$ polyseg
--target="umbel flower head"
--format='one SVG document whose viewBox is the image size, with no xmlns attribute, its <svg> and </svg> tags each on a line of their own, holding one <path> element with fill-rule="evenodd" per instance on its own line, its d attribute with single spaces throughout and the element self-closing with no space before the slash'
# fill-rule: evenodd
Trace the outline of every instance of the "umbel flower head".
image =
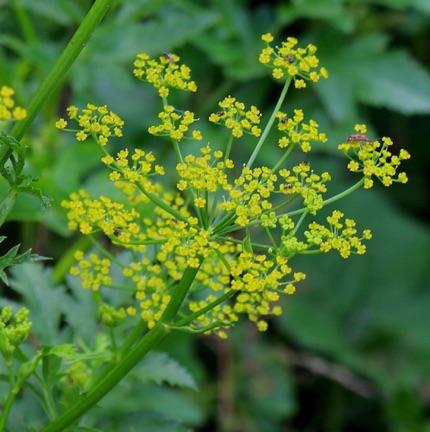
<svg viewBox="0 0 430 432">
<path fill-rule="evenodd" d="M 393 141 L 389 137 L 384 137 L 380 140 L 370 140 L 364 135 L 367 130 L 366 126 L 361 124 L 356 124 L 355 129 L 358 133 L 347 138 L 346 142 L 339 145 L 339 149 L 350 159 L 348 169 L 353 172 L 361 172 L 364 176 L 364 188 L 368 189 L 372 187 L 374 183 L 371 177 L 376 177 L 385 186 L 391 186 L 392 182 L 406 183 L 408 179 L 405 172 L 401 172 L 397 174 L 397 170 L 402 160 L 406 160 L 410 158 L 410 154 L 405 150 L 401 149 L 399 155 L 393 155 L 388 149 L 393 145 Z"/>
<path fill-rule="evenodd" d="M 210 121 L 217 124 L 222 124 L 232 131 L 232 135 L 237 138 L 239 138 L 246 132 L 255 136 L 259 137 L 261 133 L 261 129 L 257 126 L 260 122 L 261 114 L 259 110 L 253 105 L 248 111 L 245 111 L 245 105 L 234 98 L 229 96 L 219 103 L 219 107 L 222 109 L 210 115 L 209 120 Z"/>
<path fill-rule="evenodd" d="M 84 190 L 74 193 L 62 204 L 68 211 L 69 227 L 91 237 L 95 243 L 101 233 L 116 246 L 126 250 L 120 259 L 98 244 L 98 251 L 78 251 L 75 256 L 77 263 L 70 272 L 82 279 L 82 285 L 95 291 L 118 287 L 131 293 L 129 302 L 113 309 L 103 303 L 100 315 L 107 325 L 117 325 L 126 315 L 139 315 L 151 329 L 160 321 L 170 305 L 176 302 L 177 289 L 187 286 L 187 292 L 178 308 L 178 317 L 168 325 L 191 332 L 215 332 L 222 337 L 226 336 L 224 329 L 233 325 L 243 313 L 262 331 L 267 329 L 268 317 L 282 314 L 281 296 L 295 293 L 297 284 L 307 276 L 291 267 L 291 259 L 298 254 L 312 254 L 336 251 L 344 258 L 365 253 L 364 242 L 372 237 L 369 230 L 359 232 L 355 221 L 335 209 L 323 224 L 310 219 L 325 206 L 341 198 L 343 193 L 325 199 L 331 175 L 327 172 L 317 173 L 309 160 L 292 163 L 288 157 L 297 148 L 308 156 L 314 142 L 326 143 L 327 137 L 314 119 L 306 119 L 302 110 L 282 111 L 276 107 L 263 131 L 261 127 L 262 113 L 253 104 L 248 108 L 233 96 L 224 97 L 208 120 L 228 129 L 231 135 L 225 145 L 205 143 L 199 153 L 184 145 L 182 139 L 203 140 L 200 130 L 190 130 L 198 118 L 190 111 L 176 108 L 168 102 L 169 89 L 196 90 L 188 67 L 179 63 L 179 56 L 167 53 L 154 60 L 145 54 L 139 54 L 134 64 L 134 74 L 140 80 L 148 82 L 158 89 L 162 104 L 160 124 L 149 127 L 149 133 L 169 139 L 177 157 L 176 167 L 168 173 L 176 176 L 174 186 L 168 189 L 165 174 L 169 170 L 157 163 L 151 149 L 122 149 L 110 155 L 104 143 L 112 135 L 121 136 L 122 120 L 104 107 L 89 106 L 81 113 L 75 106 L 68 109 L 69 117 L 78 121 L 77 139 L 93 136 L 103 152 L 102 161 L 110 171 L 108 178 L 121 193 L 122 199 L 106 196 L 92 197 Z M 314 82 L 327 77 L 327 71 L 319 66 L 315 47 L 297 48 L 297 40 L 290 38 L 279 47 L 271 48 L 272 35 L 263 35 L 266 44 L 259 61 L 273 68 L 275 78 L 285 78 L 285 89 L 293 78 L 297 87 L 303 87 L 306 79 Z M 403 150 L 397 158 L 387 151 L 390 139 L 384 137 L 382 146 L 377 142 L 348 140 L 340 148 L 350 160 L 348 168 L 363 175 L 354 187 L 367 186 L 374 175 L 388 186 L 400 162 L 410 156 Z M 256 157 L 265 149 L 272 152 L 276 148 L 280 155 L 274 166 L 256 165 Z M 249 143 L 258 140 L 251 155 L 246 154 L 246 146 L 233 153 L 232 148 L 238 140 Z M 366 132 L 362 124 L 357 130 L 359 139 Z M 406 182 L 406 175 L 400 174 L 396 180 Z M 63 119 L 57 127 L 66 127 Z M 239 155 L 239 160 L 233 160 L 232 154 Z"/>
<path fill-rule="evenodd" d="M 111 136 L 122 137 L 122 129 L 124 122 L 118 115 L 111 111 L 108 111 L 107 106 L 97 106 L 93 104 L 87 104 L 86 108 L 80 111 L 77 106 L 71 106 L 67 108 L 67 113 L 70 120 L 74 120 L 78 122 L 79 129 L 72 131 L 76 132 L 76 139 L 79 141 L 85 141 L 89 136 L 93 137 L 98 144 L 102 146 L 105 146 Z M 66 129 L 68 122 L 62 118 L 56 122 L 56 127 L 62 130 Z"/>
<path fill-rule="evenodd" d="M 12 309 L 10 306 L 3 307 L 0 312 L 0 351 L 4 358 L 9 362 L 15 349 L 26 340 L 30 332 L 32 325 L 31 321 L 29 321 L 29 310 L 26 308 L 22 308 L 14 314 Z"/>
<path fill-rule="evenodd" d="M 27 117 L 27 111 L 23 108 L 20 107 L 15 104 L 15 100 L 13 99 L 14 91 L 11 87 L 3 86 L 0 89 L 0 121 L 5 120 L 21 120 Z"/>
<path fill-rule="evenodd" d="M 305 88 L 307 79 L 313 82 L 318 82 L 321 78 L 328 79 L 328 71 L 323 67 L 319 67 L 319 60 L 315 55 L 317 47 L 309 43 L 306 48 L 296 47 L 298 40 L 293 37 L 288 37 L 286 41 L 282 42 L 281 46 L 272 47 L 271 43 L 274 39 L 270 32 L 262 36 L 262 40 L 266 43 L 266 48 L 263 49 L 258 60 L 262 63 L 273 69 L 272 74 L 275 79 L 282 79 L 286 74 L 294 79 L 296 88 Z"/>
<path fill-rule="evenodd" d="M 196 92 L 197 88 L 196 83 L 190 79 L 190 68 L 183 64 L 179 64 L 180 57 L 174 54 L 166 53 L 157 59 L 159 60 L 151 59 L 147 53 L 142 53 L 137 55 L 134 66 L 133 74 L 140 80 L 148 82 L 158 89 L 159 95 L 166 98 L 169 94 L 169 88 Z"/>
</svg>

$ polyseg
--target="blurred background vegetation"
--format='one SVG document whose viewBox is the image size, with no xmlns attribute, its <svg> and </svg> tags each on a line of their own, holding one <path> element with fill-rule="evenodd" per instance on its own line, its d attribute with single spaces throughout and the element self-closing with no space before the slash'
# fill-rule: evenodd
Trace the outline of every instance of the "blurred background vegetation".
<svg viewBox="0 0 430 432">
<path fill-rule="evenodd" d="M 334 255 L 298 258 L 292 262 L 294 269 L 305 271 L 308 277 L 295 295 L 284 300 L 284 316 L 271 322 L 270 330 L 262 335 L 245 321 L 233 329 L 228 340 L 180 335 L 169 338 L 159 350 L 169 355 L 151 361 L 171 363 L 173 377 L 154 378 L 147 363 L 133 372 L 130 380 L 102 402 L 111 415 L 98 420 L 101 430 L 202 431 L 240 432 L 316 431 L 430 431 L 430 235 L 429 230 L 430 126 L 430 0 L 281 0 L 269 2 L 258 0 L 122 0 L 115 3 L 59 89 L 44 108 L 25 140 L 30 150 L 27 170 L 38 177 L 42 192 L 54 198 L 53 206 L 42 216 L 37 200 L 23 195 L 1 234 L 9 237 L 2 245 L 2 254 L 15 244 L 53 258 L 52 264 L 18 268 L 11 276 L 11 288 L 2 287 L 3 304 L 22 301 L 31 307 L 36 334 L 46 341 L 46 326 L 52 328 L 51 342 L 68 338 L 58 324 L 66 306 L 59 304 L 59 293 L 79 292 L 63 271 L 60 260 L 78 239 L 70 234 L 60 202 L 82 186 L 94 194 L 110 193 L 97 149 L 54 130 L 54 122 L 71 103 L 81 106 L 87 103 L 106 104 L 127 122 L 122 146 L 138 146 L 156 153 L 163 164 L 175 163 L 168 142 L 151 137 L 145 130 L 154 122 L 161 106 L 155 90 L 136 81 L 132 75 L 132 62 L 139 51 L 155 55 L 174 51 L 191 68 L 199 89 L 196 95 L 178 94 L 172 95 L 174 104 L 194 111 L 202 120 L 217 109 L 217 102 L 229 94 L 249 104 L 256 104 L 268 117 L 281 89 L 258 62 L 262 33 L 271 32 L 278 40 L 295 35 L 302 45 L 313 43 L 319 47 L 319 58 L 330 74 L 329 80 L 289 94 L 285 109 L 304 108 L 307 118 L 316 119 L 330 140 L 309 157 L 314 168 L 332 172 L 331 191 L 341 190 L 354 182 L 336 148 L 351 133 L 356 122 L 370 125 L 369 137 L 391 136 L 397 150 L 405 147 L 413 157 L 403 166 L 410 179 L 409 184 L 358 192 L 336 206 L 374 233 L 366 255 L 345 260 Z M 24 107 L 61 52 L 93 2 L 88 0 L 0 0 L 0 84 L 13 87 Z M 202 125 L 204 137 L 215 145 L 226 138 L 222 128 Z M 280 158 L 276 146 L 263 152 L 260 163 L 270 166 Z M 236 156 L 251 152 L 254 142 L 244 138 L 233 150 Z M 91 342 L 91 334 L 82 335 L 82 324 L 69 319 L 70 331 Z M 57 322 L 43 322 L 55 309 Z M 17 413 L 14 419 L 18 431 L 22 420 Z M 176 377 L 189 373 L 194 378 L 181 380 Z M 1 195 L 8 186 L 0 184 Z"/>
</svg>

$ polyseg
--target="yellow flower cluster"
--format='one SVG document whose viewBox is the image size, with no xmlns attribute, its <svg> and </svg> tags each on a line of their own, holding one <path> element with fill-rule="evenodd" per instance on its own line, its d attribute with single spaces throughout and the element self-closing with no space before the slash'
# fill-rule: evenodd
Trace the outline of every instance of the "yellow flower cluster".
<svg viewBox="0 0 430 432">
<path fill-rule="evenodd" d="M 180 212 L 183 219 L 179 220 L 160 207 L 154 209 L 155 219 L 146 220 L 133 209 L 125 212 L 124 206 L 102 197 L 97 200 L 90 200 L 86 193 L 74 194 L 72 200 L 64 204 L 69 210 L 70 227 L 91 231 L 102 229 L 115 242 L 115 237 L 124 242 L 124 236 L 129 236 L 129 241 L 122 245 L 140 254 L 141 258 L 123 265 L 123 276 L 130 280 L 130 290 L 134 286 L 136 298 L 140 303 L 141 315 L 151 328 L 160 317 L 170 298 L 170 290 L 174 289 L 174 281 L 179 281 L 188 266 L 197 268 L 202 265 L 192 289 L 197 294 L 199 301 L 193 301 L 191 295 L 188 306 L 193 313 L 218 299 L 216 293 L 220 296 L 224 295 L 232 288 L 237 294 L 232 305 L 225 304 L 216 307 L 210 312 L 201 315 L 192 326 L 197 329 L 220 321 L 226 327 L 235 322 L 239 313 L 247 314 L 263 331 L 266 327 L 260 317 L 280 314 L 281 310 L 277 303 L 281 292 L 294 293 L 294 283 L 301 279 L 297 277 L 287 284 L 280 279 L 291 272 L 286 259 L 278 255 L 271 257 L 245 252 L 242 245 L 225 238 L 220 238 L 212 231 L 201 227 L 197 218 L 188 214 L 183 200 L 164 201 Z M 76 254 L 78 265 L 72 268 L 72 274 L 81 277 L 83 286 L 94 290 L 113 284 L 109 272 L 111 259 L 100 258 L 94 253 L 85 258 L 81 251 Z M 267 186 L 273 180 L 268 173 L 261 173 L 256 169 L 245 173 L 254 187 L 247 188 L 245 181 L 241 181 L 243 190 L 249 189 L 248 194 L 258 189 L 255 179 L 265 178 L 266 187 L 273 191 L 274 185 Z M 149 259 L 145 244 L 153 244 L 153 260 Z M 130 307 L 127 312 L 134 315 L 135 309 Z M 208 293 L 205 299 L 202 295 L 205 289 Z M 261 184 L 260 193 L 266 195 Z M 233 281 L 230 289 L 229 280 Z M 205 187 L 205 181 L 200 186 Z"/>
<path fill-rule="evenodd" d="M 112 171 L 109 176 L 110 180 L 116 183 L 117 187 L 122 190 L 132 201 L 132 195 L 136 198 L 133 202 L 134 205 L 141 201 L 146 202 L 145 194 L 138 193 L 136 197 L 136 184 L 147 193 L 153 193 L 157 187 L 150 181 L 149 176 L 158 175 L 164 175 L 164 168 L 158 164 L 154 165 L 155 157 L 151 152 L 148 153 L 140 149 L 134 149 L 133 155 L 129 158 L 129 151 L 125 149 L 118 152 L 116 159 L 110 155 L 106 155 L 101 159 L 103 163 L 110 167 Z M 129 160 L 131 158 L 131 164 Z"/>
<path fill-rule="evenodd" d="M 152 328 L 158 321 L 179 288 L 190 286 L 176 322 L 170 323 L 173 327 L 189 326 L 188 330 L 202 332 L 216 331 L 221 337 L 226 336 L 222 329 L 233 325 L 243 313 L 263 331 L 268 327 L 267 317 L 283 313 L 279 304 L 281 294 L 293 294 L 297 283 L 305 278 L 305 274 L 291 270 L 289 261 L 294 255 L 338 250 L 342 257 L 366 252 L 362 241 L 372 238 L 368 229 L 359 236 L 354 221 L 335 210 L 327 219 L 329 228 L 312 221 L 305 230 L 303 239 L 296 233 L 309 213 L 315 215 L 324 205 L 323 194 L 327 192 L 328 173 L 316 174 L 306 160 L 288 169 L 283 166 L 288 155 L 298 145 L 305 154 L 311 150 L 311 142 L 326 142 L 327 138 L 314 120 L 305 121 L 303 111 L 296 109 L 290 116 L 280 110 L 269 119 L 268 129 L 277 118 L 277 129 L 282 135 L 278 143 L 284 154 L 273 168 L 252 165 L 265 139 L 260 139 L 254 151 L 237 176 L 233 176 L 234 163 L 230 158 L 232 138 L 223 150 L 213 150 L 209 144 L 202 147 L 199 154 L 183 154 L 177 142 L 184 138 L 203 139 L 199 131 L 189 132 L 196 119 L 192 112 L 177 110 L 166 102 L 170 88 L 196 91 L 195 83 L 191 81 L 189 67 L 179 65 L 177 56 L 168 53 L 153 61 L 145 54 L 139 54 L 134 64 L 134 75 L 154 85 L 163 99 L 163 110 L 159 115 L 161 124 L 148 128 L 151 134 L 171 137 L 178 160 L 176 190 L 173 194 L 165 192 L 160 182 L 153 181 L 155 176 L 164 174 L 164 168 L 156 164 L 154 154 L 139 149 L 119 151 L 114 157 L 103 148 L 103 163 L 111 170 L 109 178 L 123 194 L 120 200 L 114 201 L 104 195 L 94 200 L 84 191 L 73 194 L 63 205 L 68 211 L 69 227 L 87 234 L 102 232 L 115 244 L 127 249 L 120 258 L 107 251 L 102 258 L 90 251 L 86 257 L 81 251 L 76 256 L 78 263 L 72 270 L 72 274 L 80 276 L 84 287 L 96 290 L 103 286 L 118 287 L 134 294 L 134 301 L 125 309 L 101 308 L 101 318 L 109 325 L 114 325 L 127 314 L 140 316 Z M 305 80 L 317 81 L 328 76 L 315 56 L 316 48 L 310 44 L 304 49 L 296 48 L 297 41 L 292 37 L 275 49 L 270 46 L 273 37 L 268 34 L 262 37 L 267 45 L 260 57 L 261 62 L 273 68 L 273 76 L 281 79 L 286 73 L 295 80 L 296 87 L 305 87 Z M 386 137 L 382 144 L 366 139 L 364 125 L 358 125 L 356 134 L 340 147 L 351 160 L 349 169 L 363 172 L 367 188 L 373 174 L 389 186 L 401 160 L 409 158 L 403 149 L 398 157 L 386 150 L 391 143 Z M 229 96 L 219 103 L 220 111 L 210 115 L 209 121 L 230 128 L 232 137 L 238 138 L 247 133 L 256 137 L 261 135 L 260 123 L 261 113 L 254 105 L 248 111 L 244 104 Z M 77 120 L 81 128 L 76 137 L 81 140 L 90 135 L 102 146 L 110 135 L 120 136 L 123 122 L 106 108 L 88 105 L 81 115 L 76 107 L 68 108 L 69 117 Z M 297 197 L 304 207 L 283 213 Z M 65 128 L 68 123 L 60 119 L 56 127 Z M 407 181 L 402 172 L 395 181 Z M 252 230 L 259 227 L 258 242 Z M 194 279 L 187 281 L 187 277 L 195 271 Z M 294 223 L 292 215 L 300 218 Z M 262 136 L 268 136 L 269 128 Z"/>
<path fill-rule="evenodd" d="M 183 163 L 179 163 L 176 168 L 177 172 L 181 178 L 177 185 L 178 190 L 183 191 L 191 187 L 195 192 L 196 198 L 200 204 L 196 207 L 203 207 L 207 203 L 201 201 L 202 197 L 208 192 L 216 192 L 220 186 L 225 190 L 229 190 L 233 187 L 228 183 L 227 175 L 225 173 L 225 169 L 232 169 L 234 165 L 232 161 L 228 159 L 221 161 L 223 154 L 220 150 L 214 153 L 214 159 L 219 161 L 215 165 L 213 164 L 210 145 L 207 146 L 200 149 L 202 156 L 198 157 L 191 154 L 186 156 Z"/>
<path fill-rule="evenodd" d="M 215 322 L 229 326 L 238 320 L 238 314 L 246 314 L 251 321 L 256 323 L 259 330 L 264 331 L 268 326 L 267 322 L 260 317 L 277 316 L 282 314 L 282 308 L 276 304 L 280 298 L 280 293 L 292 294 L 294 290 L 294 283 L 303 278 L 303 274 L 294 274 L 294 282 L 280 282 L 284 277 L 292 272 L 285 258 L 278 256 L 271 258 L 263 254 L 257 255 L 241 250 L 238 246 L 235 255 L 228 256 L 228 263 L 229 277 L 232 278 L 231 287 L 235 292 L 234 303 L 218 305 L 210 310 L 210 312 L 197 318 L 198 323 L 205 328 Z M 218 298 L 212 293 L 207 299 L 196 302 L 191 302 L 189 307 L 192 312 L 196 312 L 206 307 Z M 225 333 L 221 331 L 218 335 L 225 338 Z"/>
<path fill-rule="evenodd" d="M 279 185 L 279 191 L 284 194 L 296 195 L 302 195 L 304 204 L 311 214 L 316 214 L 316 212 L 322 208 L 323 204 L 322 194 L 328 191 L 325 183 L 331 180 L 331 175 L 327 172 L 325 172 L 320 175 L 314 173 L 308 162 L 305 161 L 294 167 L 293 167 L 292 171 L 285 169 L 280 170 L 279 174 L 285 181 Z"/>
<path fill-rule="evenodd" d="M 406 183 L 408 180 L 406 173 L 402 172 L 397 175 L 397 170 L 402 160 L 406 160 L 410 158 L 410 154 L 405 150 L 401 149 L 398 155 L 394 155 L 387 149 L 394 144 L 391 139 L 386 137 L 382 137 L 382 144 L 377 140 L 369 140 L 365 135 L 367 126 L 358 124 L 354 127 L 358 134 L 348 137 L 347 142 L 339 145 L 339 149 L 350 159 L 348 169 L 353 172 L 362 172 L 364 175 L 364 188 L 368 189 L 373 186 L 373 182 L 372 177 L 374 176 L 380 180 L 382 184 L 388 187 L 394 182 Z"/>
<path fill-rule="evenodd" d="M 241 175 L 230 184 L 225 170 L 234 168 L 233 160 L 227 159 L 213 163 L 213 159 L 217 160 L 223 158 L 223 153 L 219 151 L 214 152 L 212 156 L 210 145 L 201 149 L 202 157 L 191 155 L 186 156 L 184 162 L 177 165 L 177 171 L 181 179 L 177 185 L 178 190 L 183 191 L 189 188 L 194 191 L 194 203 L 197 208 L 204 208 L 208 203 L 208 193 L 215 193 L 221 188 L 226 194 L 224 201 L 217 205 L 217 213 L 224 211 L 231 215 L 232 219 L 227 218 L 227 226 L 233 222 L 239 226 L 244 227 L 249 224 L 251 220 L 256 220 L 265 212 L 271 209 L 272 205 L 269 199 L 274 190 L 277 177 L 269 167 L 260 167 L 252 169 L 248 167 L 243 167 Z M 220 232 L 224 228 L 222 224 L 216 228 L 216 232 Z"/>
<path fill-rule="evenodd" d="M 76 139 L 79 141 L 85 141 L 89 136 L 93 137 L 98 144 L 102 146 L 105 146 L 111 136 L 122 137 L 122 129 L 124 122 L 118 115 L 108 110 L 106 106 L 98 106 L 91 104 L 87 104 L 87 107 L 80 112 L 77 106 L 71 106 L 67 108 L 68 117 L 72 120 L 76 120 L 80 129 L 74 130 L 76 133 Z M 56 122 L 56 127 L 61 130 L 67 129 L 68 122 L 63 118 L 62 118 Z"/>
<path fill-rule="evenodd" d="M 266 47 L 262 51 L 258 60 L 263 64 L 273 68 L 272 76 L 276 79 L 282 79 L 286 73 L 294 79 L 296 88 L 306 88 L 306 79 L 315 82 L 322 78 L 328 78 L 328 72 L 324 67 L 318 68 L 319 64 L 319 60 L 315 55 L 317 49 L 314 45 L 310 44 L 305 48 L 295 48 L 298 43 L 296 38 L 292 37 L 288 37 L 286 41 L 282 42 L 281 47 L 276 46 L 274 49 L 270 44 L 275 38 L 269 33 L 262 36 L 262 40 L 266 43 Z"/>
<path fill-rule="evenodd" d="M 0 350 L 4 356 L 11 356 L 16 347 L 26 340 L 31 330 L 32 324 L 28 319 L 29 317 L 29 310 L 26 308 L 22 308 L 14 314 L 11 306 L 5 306 L 0 313 L 0 333 L 2 336 L 0 344 Z"/>
<path fill-rule="evenodd" d="M 152 328 L 161 317 L 167 306 L 170 300 L 171 296 L 167 294 L 160 295 L 157 291 L 150 294 L 140 291 L 137 292 L 136 299 L 141 300 L 140 305 L 141 310 L 140 317 L 148 324 L 148 328 Z"/>
<path fill-rule="evenodd" d="M 130 210 L 126 209 L 125 204 L 113 201 L 109 197 L 102 196 L 95 200 L 90 198 L 87 192 L 82 190 L 77 193 L 71 194 L 70 201 L 63 201 L 62 206 L 68 209 L 69 228 L 72 230 L 79 229 L 82 234 L 90 234 L 96 230 L 100 230 L 109 237 L 115 236 L 119 237 L 118 233 L 120 233 L 121 243 L 127 243 L 133 240 L 146 240 L 140 236 L 139 214 L 133 206 Z"/>
<path fill-rule="evenodd" d="M 360 241 L 364 239 L 367 240 L 371 239 L 372 235 L 370 230 L 363 230 L 361 237 L 357 236 L 356 224 L 354 220 L 346 218 L 342 221 L 344 214 L 336 209 L 327 219 L 331 229 L 329 229 L 315 222 L 308 225 L 310 229 L 304 232 L 310 245 L 317 245 L 322 252 L 328 252 L 332 249 L 337 250 L 343 258 L 348 258 L 352 253 L 359 254 L 364 254 L 367 248 Z"/>
<path fill-rule="evenodd" d="M 188 130 L 191 124 L 197 121 L 194 116 L 194 113 L 188 111 L 180 112 L 176 111 L 174 107 L 170 105 L 164 105 L 163 110 L 158 116 L 162 121 L 161 125 L 149 127 L 148 132 L 153 135 L 170 136 L 173 140 L 180 141 Z M 200 131 L 194 130 L 192 133 L 192 139 L 201 140 L 202 136 Z"/>
<path fill-rule="evenodd" d="M 23 108 L 15 105 L 15 100 L 14 102 L 13 96 L 15 92 L 12 88 L 3 85 L 0 89 L 0 121 L 5 120 L 21 120 L 27 117 L 27 111 Z"/>
<path fill-rule="evenodd" d="M 242 136 L 244 131 L 257 137 L 261 135 L 261 130 L 257 125 L 260 123 L 261 113 L 255 106 L 251 106 L 250 110 L 245 111 L 245 105 L 241 102 L 237 101 L 234 97 L 229 96 L 219 103 L 221 110 L 216 113 L 212 113 L 209 118 L 210 121 L 219 124 L 224 124 L 227 128 L 232 130 L 232 135 L 238 139 Z"/>
<path fill-rule="evenodd" d="M 244 227 L 254 220 L 258 220 L 263 213 L 269 211 L 272 207 L 272 203 L 268 200 L 275 189 L 275 184 L 277 177 L 270 168 L 262 166 L 257 168 L 252 169 L 248 167 L 244 167 L 240 176 L 234 181 L 235 187 L 228 190 L 230 199 L 219 204 L 219 209 L 235 213 L 234 223 L 239 226 Z"/>
<path fill-rule="evenodd" d="M 133 74 L 140 80 L 148 82 L 158 89 L 159 94 L 162 98 L 169 96 L 169 88 L 173 88 L 195 92 L 197 89 L 196 83 L 190 79 L 190 68 L 184 64 L 180 65 L 178 63 L 180 59 L 177 55 L 168 53 L 159 57 L 158 61 L 154 59 L 150 59 L 149 55 L 145 53 L 137 54 L 134 66 Z"/>
<path fill-rule="evenodd" d="M 94 291 L 98 291 L 102 286 L 106 287 L 112 285 L 112 279 L 109 274 L 111 265 L 111 261 L 107 258 L 99 258 L 98 254 L 92 253 L 86 258 L 82 251 L 75 252 L 75 259 L 79 262 L 70 269 L 70 274 L 74 276 L 80 276 L 83 288 L 89 288 Z"/>
<path fill-rule="evenodd" d="M 327 141 L 326 133 L 320 133 L 318 129 L 319 127 L 318 123 L 311 119 L 308 124 L 303 122 L 304 118 L 303 110 L 298 109 L 294 109 L 294 116 L 289 117 L 284 113 L 280 111 L 276 115 L 279 121 L 278 124 L 278 130 L 286 134 L 277 141 L 280 148 L 285 148 L 291 145 L 299 144 L 304 153 L 311 151 L 310 141 L 314 141 L 323 143 Z"/>
</svg>

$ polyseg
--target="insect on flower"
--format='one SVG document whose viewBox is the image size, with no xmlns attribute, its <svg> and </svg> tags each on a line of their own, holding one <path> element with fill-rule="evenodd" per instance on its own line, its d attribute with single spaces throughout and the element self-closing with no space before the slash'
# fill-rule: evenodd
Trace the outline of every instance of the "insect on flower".
<svg viewBox="0 0 430 432">
<path fill-rule="evenodd" d="M 175 63 L 175 60 L 172 55 L 168 52 L 164 52 L 164 56 L 172 63 Z"/>
<path fill-rule="evenodd" d="M 368 138 L 366 135 L 362 134 L 355 134 L 348 136 L 346 139 L 347 142 L 371 142 L 375 141 Z"/>
</svg>

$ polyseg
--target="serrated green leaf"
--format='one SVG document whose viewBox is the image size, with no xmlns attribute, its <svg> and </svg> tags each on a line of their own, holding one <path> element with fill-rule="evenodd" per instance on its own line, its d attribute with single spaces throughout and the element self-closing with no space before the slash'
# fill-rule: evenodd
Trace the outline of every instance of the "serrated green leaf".
<svg viewBox="0 0 430 432">
<path fill-rule="evenodd" d="M 124 411 L 134 413 L 141 419 L 140 422 L 133 424 L 141 426 L 141 430 L 156 431 L 154 430 L 166 431 L 175 430 L 175 424 L 182 432 L 184 425 L 198 426 L 204 419 L 204 415 L 201 404 L 196 393 L 166 386 L 160 386 L 153 383 L 149 383 L 143 384 L 135 378 L 135 373 L 132 380 L 125 380 L 116 388 L 116 392 L 107 395 L 103 402 L 106 412 L 110 412 L 110 422 L 117 420 L 119 425 L 123 425 Z M 149 427 L 152 423 L 151 417 L 148 413 L 154 413 L 160 429 Z M 117 430 L 117 428 L 105 428 L 105 430 Z M 169 423 L 172 429 L 165 429 Z M 144 427 L 146 424 L 148 418 L 148 427 Z"/>
<path fill-rule="evenodd" d="M 144 431 L 157 432 L 191 432 L 195 429 L 185 425 L 181 422 L 177 420 L 174 420 L 156 412 L 147 410 L 138 409 L 133 411 L 127 410 L 127 416 L 117 416 L 120 418 L 112 419 L 104 418 L 102 422 L 103 431 L 110 430 Z"/>
<path fill-rule="evenodd" d="M 53 356 L 61 358 L 72 358 L 76 356 L 76 348 L 71 344 L 61 344 L 57 345 L 49 346 L 44 346 L 43 349 L 43 355 L 46 356 Z"/>
<path fill-rule="evenodd" d="M 49 258 L 37 255 L 38 254 L 31 254 L 31 249 L 28 250 L 20 255 L 17 255 L 20 245 L 16 245 L 9 250 L 6 254 L 0 257 L 0 277 L 3 282 L 8 286 L 8 279 L 4 270 L 8 267 L 16 266 L 22 264 L 26 262 L 32 262 L 49 259 Z M 1 242 L 4 237 L 0 241 Z"/>
<path fill-rule="evenodd" d="M 69 298 L 64 292 L 64 288 L 53 285 L 50 276 L 50 271 L 39 265 L 26 263 L 18 268 L 12 268 L 12 278 L 10 282 L 10 286 L 21 295 L 25 304 L 30 310 L 30 318 L 33 324 L 32 329 L 38 337 L 41 343 L 47 345 L 53 345 L 61 340 L 59 330 L 62 312 L 65 308 L 64 304 Z"/>
<path fill-rule="evenodd" d="M 91 345 L 97 332 L 97 323 L 95 303 L 91 291 L 83 289 L 78 278 L 70 278 L 68 285 L 72 294 L 66 293 L 63 286 L 55 285 L 52 281 L 52 269 L 44 268 L 40 265 L 25 263 L 19 269 L 13 268 L 12 273 L 11 287 L 22 296 L 24 302 L 31 312 L 32 329 L 39 338 L 41 343 L 45 345 L 53 345 L 62 341 L 71 333 Z M 64 320 L 68 326 L 62 331 L 59 324 Z"/>
<path fill-rule="evenodd" d="M 90 290 L 82 288 L 80 279 L 75 277 L 67 277 L 66 281 L 71 294 L 63 304 L 62 309 L 64 316 L 64 320 L 67 324 L 67 332 L 73 332 L 74 336 L 82 340 L 92 347 L 97 331 L 98 324 L 96 310 L 96 303 L 94 299 L 93 294 Z"/>
<path fill-rule="evenodd" d="M 196 382 L 187 369 L 171 358 L 166 353 L 160 352 L 150 352 L 144 359 L 138 368 L 138 378 L 144 382 L 153 382 L 159 384 L 165 382 L 171 385 L 196 390 L 197 386 Z"/>
</svg>

